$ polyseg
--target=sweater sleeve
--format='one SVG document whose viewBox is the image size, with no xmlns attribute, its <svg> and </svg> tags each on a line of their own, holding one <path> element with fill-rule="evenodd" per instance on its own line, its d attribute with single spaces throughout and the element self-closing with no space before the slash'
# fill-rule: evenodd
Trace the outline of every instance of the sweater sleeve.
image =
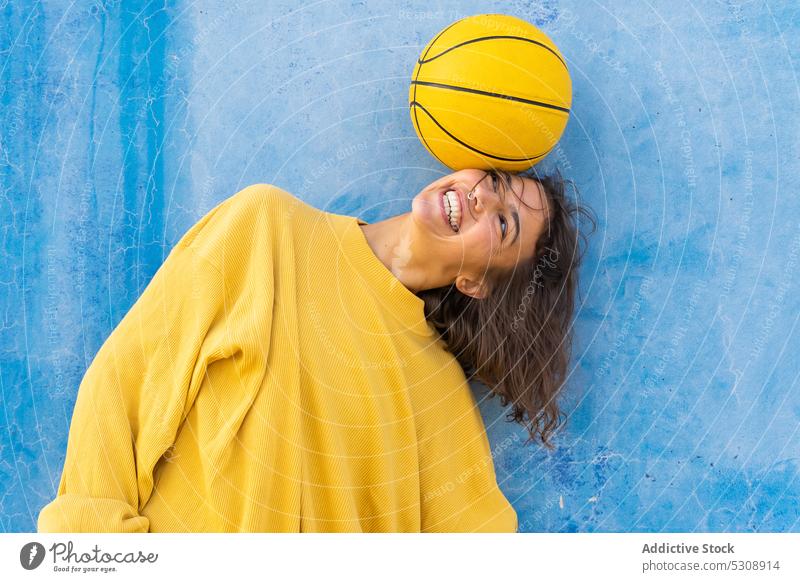
<svg viewBox="0 0 800 582">
<path fill-rule="evenodd" d="M 452 356 L 448 364 L 440 367 L 439 376 L 442 385 L 454 388 L 431 394 L 420 409 L 417 423 L 421 438 L 419 452 L 424 468 L 420 476 L 421 512 L 421 531 L 426 532 L 490 532 L 515 533 L 518 528 L 517 514 L 498 486 L 494 464 L 494 459 L 479 407 L 460 367 Z"/>
<path fill-rule="evenodd" d="M 464 439 L 458 444 L 453 444 L 446 452 L 442 449 L 437 456 L 443 460 L 429 469 L 421 487 L 421 532 L 444 533 L 466 532 L 497 533 L 514 533 L 518 531 L 517 514 L 498 487 L 488 442 L 483 438 L 470 440 Z"/>
<path fill-rule="evenodd" d="M 220 205 L 205 216 L 188 231 L 160 267 L 144 291 L 98 351 L 79 386 L 68 438 L 66 457 L 56 497 L 39 512 L 37 527 L 39 532 L 149 532 L 149 520 L 139 513 L 153 492 L 153 474 L 155 465 L 174 443 L 179 428 L 191 408 L 207 367 L 213 360 L 226 357 L 229 347 L 222 341 L 226 334 L 217 329 L 208 340 L 210 330 L 225 325 L 225 285 L 219 269 L 191 246 L 212 216 L 226 206 Z"/>
</svg>

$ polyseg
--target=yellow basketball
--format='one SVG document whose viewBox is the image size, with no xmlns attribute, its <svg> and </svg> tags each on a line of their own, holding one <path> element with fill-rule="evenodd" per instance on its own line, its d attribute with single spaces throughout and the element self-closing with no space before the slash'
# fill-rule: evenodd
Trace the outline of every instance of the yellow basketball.
<svg viewBox="0 0 800 582">
<path fill-rule="evenodd" d="M 469 168 L 506 170 L 516 172 L 525 170 L 543 159 L 557 143 L 567 125 L 572 99 L 571 79 L 565 60 L 552 40 L 534 25 L 516 17 L 500 14 L 482 14 L 458 20 L 437 34 L 424 49 L 413 71 L 409 94 L 411 119 L 417 134 L 424 145 L 433 156 L 453 170 Z"/>
</svg>

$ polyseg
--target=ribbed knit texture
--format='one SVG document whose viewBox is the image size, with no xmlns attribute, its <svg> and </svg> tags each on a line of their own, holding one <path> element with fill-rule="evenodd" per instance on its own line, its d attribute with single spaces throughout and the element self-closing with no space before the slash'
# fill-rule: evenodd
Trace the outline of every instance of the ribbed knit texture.
<svg viewBox="0 0 800 582">
<path fill-rule="evenodd" d="M 423 301 L 404 286 L 373 252 L 358 224 L 367 224 L 359 218 L 320 211 L 274 185 L 258 184 L 245 188 L 210 211 L 182 237 L 140 297 L 99 350 L 80 384 L 69 435 L 66 459 L 56 499 L 40 510 L 38 532 L 515 532 L 518 516 L 498 487 L 485 428 L 463 371 L 424 318 Z"/>
</svg>

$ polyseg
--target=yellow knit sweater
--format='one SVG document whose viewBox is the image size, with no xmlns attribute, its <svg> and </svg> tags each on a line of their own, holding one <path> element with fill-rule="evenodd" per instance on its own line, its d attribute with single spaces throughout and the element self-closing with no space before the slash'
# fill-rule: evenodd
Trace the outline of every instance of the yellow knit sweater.
<svg viewBox="0 0 800 582">
<path fill-rule="evenodd" d="M 367 224 L 359 218 L 320 211 L 274 185 L 256 184 L 243 189 L 211 210 L 182 237 L 140 297 L 99 350 L 81 382 L 71 424 L 64 468 L 56 498 L 39 512 L 38 532 L 516 532 L 517 515 L 498 487 L 483 422 L 462 369 L 423 317 L 423 300 L 406 288 L 374 254 L 358 224 Z"/>
</svg>

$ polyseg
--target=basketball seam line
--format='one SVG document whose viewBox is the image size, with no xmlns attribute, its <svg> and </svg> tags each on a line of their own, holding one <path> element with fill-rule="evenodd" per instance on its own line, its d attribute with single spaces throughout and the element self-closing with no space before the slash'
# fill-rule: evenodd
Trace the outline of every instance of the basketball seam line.
<svg viewBox="0 0 800 582">
<path fill-rule="evenodd" d="M 419 64 L 427 63 L 455 49 L 468 44 L 486 40 L 501 39 L 512 39 L 519 40 L 535 44 L 544 48 L 553 54 L 568 71 L 568 68 L 562 57 L 551 48 L 545 44 L 528 38 L 510 35 L 496 35 L 492 36 L 481 37 L 465 41 L 451 47 L 425 61 L 423 56 L 423 60 L 418 60 Z"/>
<path fill-rule="evenodd" d="M 465 147 L 481 155 L 504 161 L 517 162 L 527 162 L 545 156 L 548 152 L 530 157 L 512 158 L 498 156 L 484 152 L 464 142 L 451 133 L 436 120 L 436 118 L 419 103 L 415 101 L 411 101 L 410 107 L 419 108 L 443 131 L 454 140 Z"/>
<path fill-rule="evenodd" d="M 448 89 L 504 99 L 543 107 L 558 110 L 566 113 L 570 113 L 570 109 L 544 102 L 508 95 L 457 86 L 440 83 L 421 81 L 415 79 L 412 84 Z M 414 95 L 416 100 L 416 88 Z"/>
<path fill-rule="evenodd" d="M 422 57 L 423 60 L 437 40 L 448 30 L 463 19 L 462 18 L 453 23 L 441 31 L 429 44 Z M 432 148 L 430 147 L 420 129 L 419 134 L 423 141 L 427 150 L 442 164 L 447 167 L 450 167 L 434 153 Z M 417 71 L 413 82 L 414 88 L 414 102 L 416 102 L 416 82 L 422 69 L 422 62 L 418 62 Z M 413 109 L 414 119 L 415 124 L 419 128 L 419 123 L 416 108 Z"/>
</svg>

